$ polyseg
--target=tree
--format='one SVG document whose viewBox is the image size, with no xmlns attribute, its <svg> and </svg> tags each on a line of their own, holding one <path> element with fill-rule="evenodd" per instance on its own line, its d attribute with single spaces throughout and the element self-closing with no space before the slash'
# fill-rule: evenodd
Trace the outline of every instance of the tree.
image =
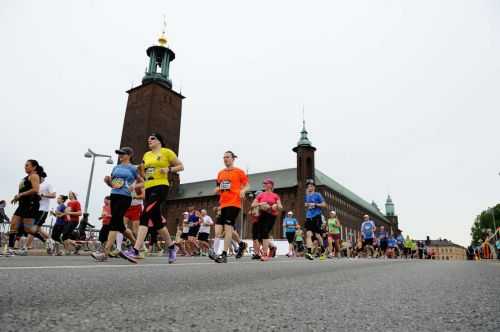
<svg viewBox="0 0 500 332">
<path fill-rule="evenodd" d="M 494 233 L 496 225 L 496 228 L 500 227 L 500 204 L 498 204 L 492 208 L 482 211 L 480 215 L 476 219 L 473 224 L 471 228 L 471 232 L 472 242 L 473 245 L 478 245 L 482 243 L 484 235 L 484 230 L 489 229 Z"/>
</svg>

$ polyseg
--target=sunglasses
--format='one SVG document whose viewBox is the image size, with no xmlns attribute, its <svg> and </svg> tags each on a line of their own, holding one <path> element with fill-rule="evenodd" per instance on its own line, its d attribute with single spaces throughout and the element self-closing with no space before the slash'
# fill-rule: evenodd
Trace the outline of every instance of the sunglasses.
<svg viewBox="0 0 500 332">
<path fill-rule="evenodd" d="M 154 136 L 151 136 L 147 139 L 150 140 L 156 140 L 158 139 Z"/>
</svg>

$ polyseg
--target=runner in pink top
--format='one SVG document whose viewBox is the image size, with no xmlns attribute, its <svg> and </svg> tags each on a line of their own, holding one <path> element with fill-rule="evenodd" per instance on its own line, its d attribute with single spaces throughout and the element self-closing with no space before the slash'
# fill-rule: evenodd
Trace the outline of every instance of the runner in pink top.
<svg viewBox="0 0 500 332">
<path fill-rule="evenodd" d="M 275 221 L 279 211 L 283 209 L 280 198 L 277 194 L 273 192 L 274 186 L 274 182 L 268 178 L 263 181 L 265 191 L 261 193 L 257 196 L 252 204 L 252 208 L 259 208 L 259 214 L 257 222 L 253 226 L 253 232 L 254 248 L 258 248 L 262 244 L 261 260 L 266 261 L 270 259 L 270 255 L 268 253 L 270 238 L 270 234 L 274 226 Z"/>
</svg>

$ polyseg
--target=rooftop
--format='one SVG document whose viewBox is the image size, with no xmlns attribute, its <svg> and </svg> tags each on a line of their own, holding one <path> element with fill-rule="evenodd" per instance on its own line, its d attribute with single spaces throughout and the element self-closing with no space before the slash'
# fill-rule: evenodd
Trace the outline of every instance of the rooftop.
<svg viewBox="0 0 500 332">
<path fill-rule="evenodd" d="M 289 188 L 297 186 L 297 181 L 296 168 L 288 168 L 279 170 L 257 173 L 249 174 L 250 187 L 252 191 L 260 190 L 264 179 L 269 177 L 275 182 L 275 189 Z M 316 169 L 315 172 L 315 181 L 318 186 L 322 185 L 330 188 L 341 195 L 375 215 L 383 220 L 388 221 L 386 217 L 375 207 L 371 204 L 322 172 Z M 179 192 L 173 199 L 186 199 L 202 197 L 213 196 L 216 184 L 214 179 L 196 182 L 186 183 L 180 185 Z"/>
</svg>

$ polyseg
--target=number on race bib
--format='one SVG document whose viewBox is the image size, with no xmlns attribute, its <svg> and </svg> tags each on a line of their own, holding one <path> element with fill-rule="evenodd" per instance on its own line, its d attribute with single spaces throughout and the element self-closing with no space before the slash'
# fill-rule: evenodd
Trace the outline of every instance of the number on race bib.
<svg viewBox="0 0 500 332">
<path fill-rule="evenodd" d="M 230 190 L 231 188 L 231 181 L 227 180 L 223 180 L 220 184 L 220 190 L 225 191 Z"/>
</svg>

